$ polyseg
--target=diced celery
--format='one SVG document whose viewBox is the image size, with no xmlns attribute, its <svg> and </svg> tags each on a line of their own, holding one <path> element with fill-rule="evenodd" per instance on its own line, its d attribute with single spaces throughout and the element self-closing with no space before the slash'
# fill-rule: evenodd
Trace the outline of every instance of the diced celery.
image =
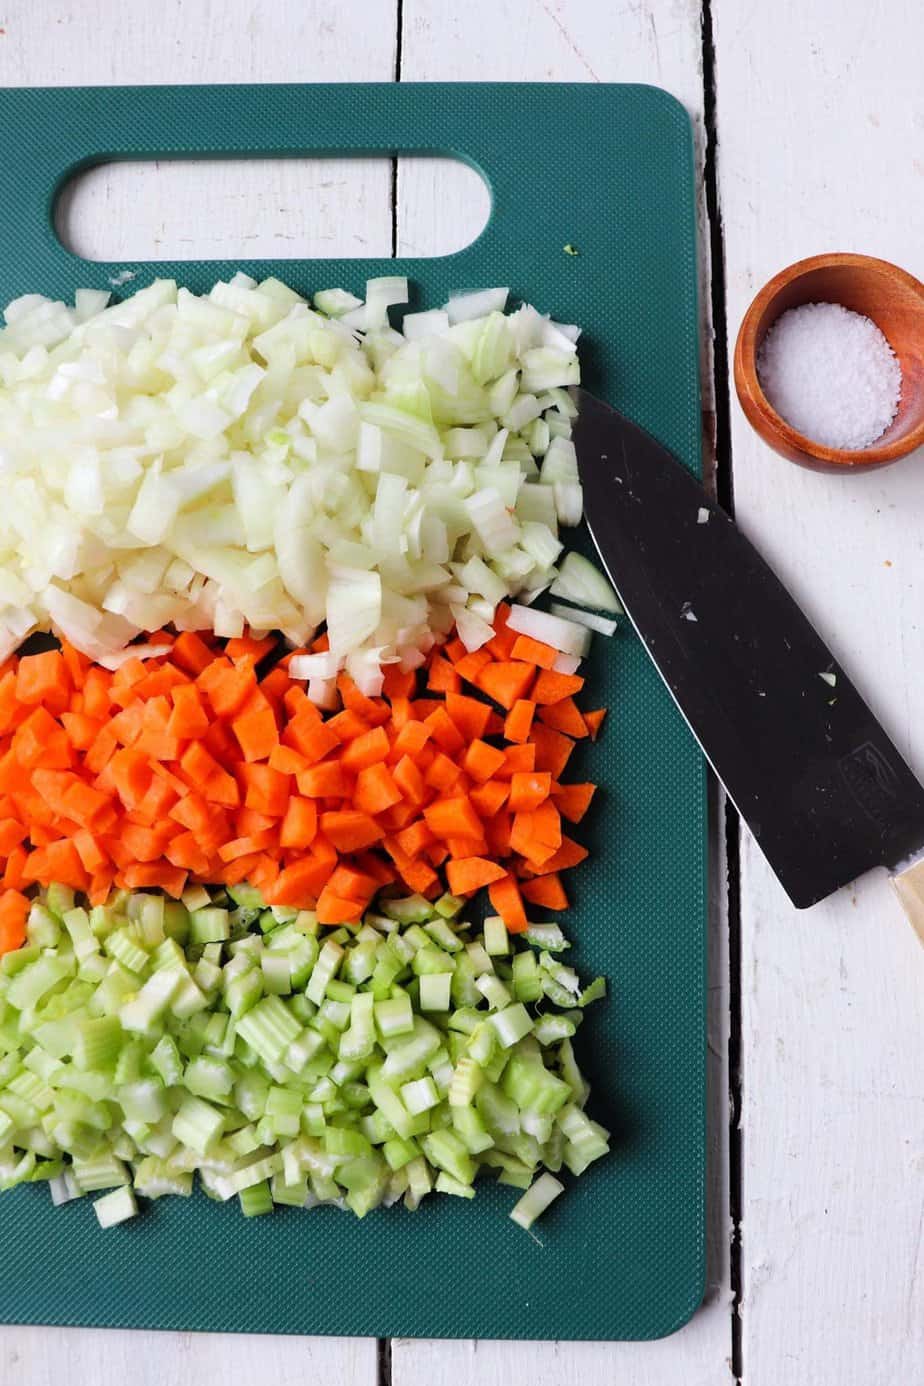
<svg viewBox="0 0 924 1386">
<path fill-rule="evenodd" d="M 108 1228 L 136 1216 L 138 1209 L 134 1194 L 130 1187 L 123 1187 L 94 1201 L 94 1209 L 100 1228 Z"/>
<path fill-rule="evenodd" d="M 422 975 L 419 980 L 419 1007 L 422 1012 L 438 1012 L 449 1011 L 451 1004 L 452 973 L 443 971 Z"/>
<path fill-rule="evenodd" d="M 510 950 L 509 934 L 503 919 L 499 916 L 487 916 L 484 921 L 484 943 L 485 949 L 489 956 L 500 956 L 507 955 Z"/>
<path fill-rule="evenodd" d="M 266 1179 L 261 1182 L 247 1187 L 241 1190 L 238 1196 L 242 1214 L 246 1217 L 262 1216 L 273 1211 L 274 1203 L 270 1185 Z"/>
</svg>

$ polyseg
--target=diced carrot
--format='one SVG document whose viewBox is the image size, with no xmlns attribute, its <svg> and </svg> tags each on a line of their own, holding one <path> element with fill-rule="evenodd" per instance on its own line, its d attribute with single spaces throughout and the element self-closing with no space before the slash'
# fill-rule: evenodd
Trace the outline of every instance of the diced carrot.
<svg viewBox="0 0 924 1386">
<path fill-rule="evenodd" d="M 274 845 L 275 833 L 270 829 L 259 834 L 233 839 L 219 847 L 218 854 L 223 862 L 229 863 L 245 856 L 256 856 Z"/>
<path fill-rule="evenodd" d="M 320 820 L 322 831 L 338 852 L 347 853 L 359 851 L 382 839 L 384 832 L 370 815 L 357 810 L 341 810 L 322 814 Z"/>
<path fill-rule="evenodd" d="M 385 667 L 383 683 L 383 695 L 391 701 L 398 697 L 411 698 L 416 686 L 416 675 L 414 671 L 402 671 L 397 664 L 391 664 Z"/>
<path fill-rule="evenodd" d="M 209 717 L 203 705 L 198 687 L 194 683 L 178 684 L 171 692 L 173 707 L 167 726 L 167 732 L 179 740 L 188 740 L 197 739 L 205 735 L 209 728 Z"/>
<path fill-rule="evenodd" d="M 591 783 L 573 783 L 563 785 L 553 786 L 552 797 L 562 816 L 571 822 L 578 824 L 587 812 L 597 787 Z"/>
<path fill-rule="evenodd" d="M 85 870 L 93 876 L 107 865 L 109 858 L 98 839 L 88 829 L 82 829 L 74 835 L 73 842 Z"/>
<path fill-rule="evenodd" d="M 61 712 L 68 706 L 71 689 L 70 676 L 60 649 L 51 649 L 38 654 L 25 656 L 20 659 L 16 679 L 16 696 L 20 703 L 27 706 L 42 704 L 54 712 Z"/>
<path fill-rule="evenodd" d="M 474 806 L 482 819 L 490 819 L 503 807 L 509 797 L 510 789 L 510 783 L 502 780 L 492 779 L 472 789 L 469 796 Z"/>
<path fill-rule="evenodd" d="M 548 798 L 551 791 L 552 775 L 548 772 L 537 772 L 517 772 L 512 775 L 509 800 L 509 808 L 515 813 L 534 810 Z"/>
<path fill-rule="evenodd" d="M 28 829 L 15 818 L 6 818 L 0 821 L 0 855 L 7 857 L 12 850 L 26 839 L 28 835 Z"/>
<path fill-rule="evenodd" d="M 362 769 L 357 777 L 354 801 L 359 809 L 371 815 L 381 813 L 401 801 L 402 793 L 398 787 L 389 768 L 383 763 L 379 762 Z"/>
<path fill-rule="evenodd" d="M 528 697 L 535 678 L 535 667 L 521 661 L 506 660 L 487 664 L 479 673 L 476 681 L 479 688 L 495 701 L 508 710 L 518 701 Z"/>
<path fill-rule="evenodd" d="M 277 648 L 277 638 L 271 635 L 258 639 L 247 635 L 230 639 L 225 647 L 225 654 L 235 664 L 249 665 L 251 668 Z"/>
<path fill-rule="evenodd" d="M 317 901 L 316 912 L 318 922 L 323 925 L 330 925 L 359 923 L 368 902 L 342 898 L 333 894 L 328 883 L 324 886 Z"/>
<path fill-rule="evenodd" d="M 316 835 L 318 824 L 318 814 L 316 805 L 312 799 L 295 795 L 290 798 L 281 826 L 279 841 L 281 847 L 303 849 L 309 847 Z"/>
<path fill-rule="evenodd" d="M 587 849 L 563 835 L 560 848 L 549 858 L 545 862 L 540 869 L 534 869 L 535 874 L 539 875 L 548 873 L 557 872 L 574 867 L 584 860 L 588 854 Z"/>
<path fill-rule="evenodd" d="M 448 861 L 446 868 L 447 879 L 451 892 L 456 895 L 466 896 L 489 884 L 502 878 L 507 874 L 503 867 L 491 861 L 478 857 Z"/>
<path fill-rule="evenodd" d="M 517 699 L 507 714 L 504 724 L 503 733 L 508 741 L 516 743 L 525 743 L 528 739 L 535 711 L 535 705 L 532 701 L 525 699 Z"/>
<path fill-rule="evenodd" d="M 344 709 L 329 719 L 325 724 L 328 730 L 336 734 L 339 742 L 344 744 L 362 736 L 369 731 L 369 724 L 356 712 L 350 709 Z"/>
<path fill-rule="evenodd" d="M 22 846 L 17 846 L 8 854 L 2 882 L 3 886 L 8 889 L 18 889 L 27 883 L 25 873 L 27 854 L 26 849 Z"/>
<path fill-rule="evenodd" d="M 320 761 L 341 744 L 338 736 L 330 727 L 330 723 L 321 722 L 304 713 L 299 713 L 295 720 L 288 724 L 283 738 L 284 743 L 293 747 L 312 765 Z"/>
<path fill-rule="evenodd" d="M 248 702 L 243 710 L 232 721 L 232 729 L 246 761 L 257 761 L 267 759 L 278 742 L 279 738 L 275 715 L 272 708 L 263 694 L 258 691 Z M 262 705 L 252 706 L 255 697 L 261 699 Z"/>
<path fill-rule="evenodd" d="M 337 687 L 343 701 L 344 708 L 353 712 L 360 717 L 370 726 L 378 725 L 387 721 L 390 714 L 387 705 L 362 693 L 348 674 L 341 672 L 337 678 Z"/>
<path fill-rule="evenodd" d="M 296 781 L 300 794 L 312 798 L 326 798 L 330 797 L 347 798 L 352 796 L 354 780 L 348 775 L 339 761 L 331 761 L 311 766 L 296 775 Z"/>
<path fill-rule="evenodd" d="M 553 670 L 543 669 L 538 675 L 532 692 L 533 700 L 539 705 L 556 704 L 565 698 L 572 697 L 583 688 L 585 680 L 580 676 L 557 673 Z"/>
<path fill-rule="evenodd" d="M 435 841 L 432 831 L 424 820 L 419 819 L 412 824 L 395 834 L 395 838 L 404 853 L 411 858 L 418 856 Z"/>
<path fill-rule="evenodd" d="M 180 633 L 171 648 L 170 660 L 182 670 L 195 677 L 202 673 L 213 661 L 214 653 L 199 635 L 190 631 Z"/>
<path fill-rule="evenodd" d="M 449 716 L 447 710 L 443 705 L 438 705 L 425 719 L 425 725 L 429 728 L 432 738 L 443 751 L 451 755 L 457 754 L 465 744 L 465 739 Z"/>
<path fill-rule="evenodd" d="M 536 765 L 536 746 L 530 742 L 526 744 L 514 744 L 505 748 L 505 765 L 498 772 L 497 778 L 511 778 L 513 774 L 532 771 Z"/>
<path fill-rule="evenodd" d="M 179 898 L 182 894 L 185 887 L 188 874 L 185 870 L 160 863 L 137 864 L 127 868 L 119 874 L 126 889 L 159 888 L 172 897 Z"/>
<path fill-rule="evenodd" d="M 346 770 L 356 773 L 387 758 L 390 749 L 388 737 L 382 726 L 367 731 L 352 739 L 344 748 L 340 757 L 341 763 Z"/>
<path fill-rule="evenodd" d="M 432 691 L 446 693 L 459 693 L 461 686 L 461 679 L 448 660 L 438 654 L 434 654 L 428 663 L 428 669 L 427 688 Z"/>
<path fill-rule="evenodd" d="M 271 904 L 294 906 L 298 908 L 312 908 L 323 890 L 333 870 L 326 862 L 310 856 L 289 865 L 282 870 L 265 896 Z"/>
<path fill-rule="evenodd" d="M 564 910 L 569 907 L 569 901 L 557 873 L 553 872 L 521 883 L 521 893 L 528 902 L 545 909 Z"/>
<path fill-rule="evenodd" d="M 488 889 L 491 904 L 504 921 L 508 931 L 512 933 L 520 933 L 526 930 L 528 923 L 519 886 L 514 877 L 508 873 L 503 877 L 489 884 Z"/>
<path fill-rule="evenodd" d="M 540 707 L 538 713 L 540 722 L 575 739 L 582 739 L 589 734 L 583 715 L 572 697 L 566 697 L 558 702 Z"/>
<path fill-rule="evenodd" d="M 483 783 L 493 777 L 505 763 L 504 752 L 476 738 L 468 745 L 463 760 L 464 769 L 476 782 Z"/>
<path fill-rule="evenodd" d="M 473 857 L 488 856 L 490 849 L 484 836 L 461 836 L 446 838 L 446 845 L 450 857 L 458 859 Z"/>
<path fill-rule="evenodd" d="M 424 775 L 424 782 L 439 793 L 443 793 L 453 788 L 459 780 L 462 772 L 456 763 L 451 758 L 437 751 Z"/>
<path fill-rule="evenodd" d="M 209 701 L 215 714 L 220 717 L 233 718 L 241 709 L 256 686 L 256 680 L 252 667 L 235 665 L 227 658 L 212 659 L 197 677 L 196 682 Z"/>
<path fill-rule="evenodd" d="M 425 723 L 411 720 L 403 725 L 395 738 L 392 749 L 394 755 L 398 758 L 407 755 L 414 757 L 418 755 L 430 738 L 431 730 Z"/>
<path fill-rule="evenodd" d="M 247 807 L 274 817 L 282 817 L 285 813 L 289 800 L 291 780 L 289 776 L 281 774 L 267 765 L 246 764 L 238 767 L 238 776 L 244 791 L 244 801 Z"/>
<path fill-rule="evenodd" d="M 268 760 L 270 767 L 284 774 L 297 775 L 309 768 L 302 754 L 289 747 L 277 742 L 270 754 Z"/>
<path fill-rule="evenodd" d="M 525 635 L 518 634 L 511 649 L 511 658 L 515 660 L 522 660 L 544 670 L 552 669 L 559 656 L 559 651 L 548 645 Z"/>
<path fill-rule="evenodd" d="M 468 798 L 462 795 L 435 801 L 424 809 L 424 816 L 429 827 L 436 837 L 445 839 L 462 836 L 480 837 L 482 832 L 480 820 Z"/>
<path fill-rule="evenodd" d="M 491 708 L 483 701 L 457 693 L 448 693 L 446 700 L 446 712 L 465 742 L 485 737 L 491 714 Z"/>
<path fill-rule="evenodd" d="M 26 936 L 26 922 L 30 907 L 30 901 L 19 890 L 7 888 L 0 895 L 0 954 L 4 954 L 19 948 L 24 944 Z"/>
<path fill-rule="evenodd" d="M 476 683 L 479 672 L 491 662 L 491 655 L 485 648 L 466 654 L 455 663 L 455 670 L 459 677 L 471 683 Z"/>
<path fill-rule="evenodd" d="M 400 789 L 406 800 L 415 805 L 423 804 L 427 798 L 427 789 L 420 771 L 409 756 L 405 755 L 398 761 L 393 770 L 393 776 L 396 786 Z"/>
<path fill-rule="evenodd" d="M 606 709 L 601 708 L 583 713 L 585 723 L 592 739 L 596 741 L 604 719 L 606 715 Z"/>
<path fill-rule="evenodd" d="M 71 744 L 76 750 L 85 751 L 90 748 L 104 723 L 98 719 L 91 717 L 83 712 L 65 712 L 60 713 L 60 720 L 66 731 Z"/>
</svg>

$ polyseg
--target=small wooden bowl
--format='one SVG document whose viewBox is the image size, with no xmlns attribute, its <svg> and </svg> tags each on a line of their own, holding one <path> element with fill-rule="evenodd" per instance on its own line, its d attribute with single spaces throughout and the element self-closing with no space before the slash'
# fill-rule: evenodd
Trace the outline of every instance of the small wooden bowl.
<svg viewBox="0 0 924 1386">
<path fill-rule="evenodd" d="M 734 353 L 734 377 L 739 400 L 748 420 L 766 443 L 784 457 L 809 468 L 830 471 L 865 471 L 899 460 L 924 443 L 924 284 L 890 262 L 858 254 L 832 253 L 804 259 L 779 272 L 755 297 L 741 324 Z M 756 362 L 758 350 L 769 328 L 786 310 L 811 302 L 834 302 L 868 317 L 881 329 L 899 360 L 902 374 L 901 398 L 896 418 L 876 443 L 862 450 L 838 450 L 815 441 L 796 431 L 771 407 L 759 384 Z"/>
</svg>

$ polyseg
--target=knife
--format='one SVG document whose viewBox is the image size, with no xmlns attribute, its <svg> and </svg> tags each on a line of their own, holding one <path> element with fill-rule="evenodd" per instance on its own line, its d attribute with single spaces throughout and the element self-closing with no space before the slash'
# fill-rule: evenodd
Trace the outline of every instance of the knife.
<svg viewBox="0 0 924 1386">
<path fill-rule="evenodd" d="M 887 867 L 906 912 L 924 942 L 924 789 L 790 594 L 752 544 L 687 469 L 655 439 L 615 410 L 577 387 L 571 391 L 579 411 L 573 431 L 588 526 L 596 548 L 628 616 L 700 746 L 794 905 L 807 908 L 873 867 Z"/>
</svg>

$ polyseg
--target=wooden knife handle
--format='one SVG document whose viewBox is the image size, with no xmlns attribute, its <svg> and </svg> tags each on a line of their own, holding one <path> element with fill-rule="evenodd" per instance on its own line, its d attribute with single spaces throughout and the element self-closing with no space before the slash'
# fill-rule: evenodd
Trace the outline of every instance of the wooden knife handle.
<svg viewBox="0 0 924 1386">
<path fill-rule="evenodd" d="M 924 858 L 891 877 L 891 881 L 906 914 L 920 940 L 924 945 Z"/>
</svg>

